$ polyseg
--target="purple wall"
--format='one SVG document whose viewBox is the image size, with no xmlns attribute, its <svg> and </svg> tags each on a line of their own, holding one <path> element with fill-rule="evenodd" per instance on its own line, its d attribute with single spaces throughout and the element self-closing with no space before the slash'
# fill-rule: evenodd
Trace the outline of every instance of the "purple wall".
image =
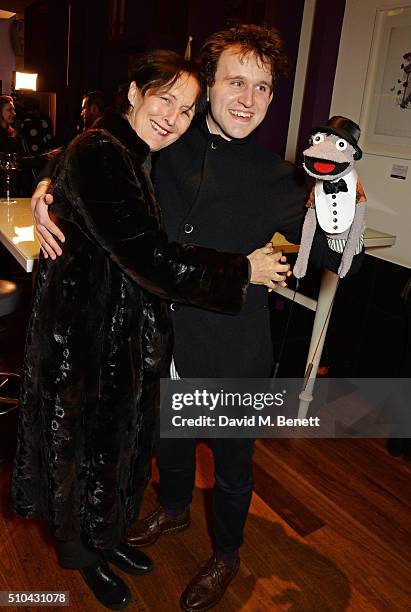
<svg viewBox="0 0 411 612">
<path fill-rule="evenodd" d="M 57 131 L 62 141 L 69 135 L 77 118 L 82 94 L 90 89 L 101 89 L 108 94 L 113 94 L 117 85 L 127 79 L 130 57 L 150 47 L 168 47 L 183 51 L 189 34 L 194 35 L 193 52 L 197 52 L 206 37 L 211 33 L 239 21 L 270 24 L 278 27 L 284 39 L 286 51 L 291 61 L 292 67 L 296 65 L 304 4 L 304 0 L 154 0 L 145 3 L 128 1 L 124 35 L 119 40 L 110 40 L 108 33 L 110 0 L 40 0 L 26 10 L 26 67 L 40 72 L 40 89 L 57 92 Z M 307 133 L 314 122 L 327 120 L 329 110 L 345 0 L 336 0 L 332 3 L 318 0 L 303 117 L 301 124 L 301 138 L 305 145 Z M 267 117 L 256 136 L 262 145 L 283 155 L 285 151 L 294 82 L 294 70 L 289 78 L 278 83 Z M 66 86 L 67 6 L 70 1 L 72 8 L 71 39 L 71 66 L 69 87 Z"/>
<path fill-rule="evenodd" d="M 307 147 L 308 139 L 311 128 L 326 123 L 329 117 L 340 40 L 345 8 L 345 0 L 335 0 L 331 3 L 327 0 L 317 0 L 307 75 L 297 149 L 297 162 L 301 161 L 301 152 Z"/>
<path fill-rule="evenodd" d="M 187 26 L 187 36 L 192 34 L 193 38 L 192 49 L 193 54 L 197 54 L 206 38 L 212 33 L 224 27 L 225 20 L 224 11 L 224 3 L 220 0 L 209 0 L 206 2 L 201 2 L 190 0 L 189 4 Z"/>
<path fill-rule="evenodd" d="M 293 92 L 295 72 L 304 6 L 304 0 L 288 0 L 280 2 L 268 1 L 266 5 L 265 22 L 278 28 L 283 38 L 286 52 L 291 64 L 290 76 L 286 79 L 281 79 L 277 85 L 274 96 L 265 120 L 258 131 L 258 140 L 260 144 L 284 157 L 285 153 Z"/>
<path fill-rule="evenodd" d="M 11 89 L 12 73 L 16 68 L 16 58 L 10 42 L 10 34 L 11 20 L 4 20 L 6 19 L 0 21 L 0 79 L 2 82 L 2 91 L 0 88 L 0 93 L 10 94 Z"/>
</svg>

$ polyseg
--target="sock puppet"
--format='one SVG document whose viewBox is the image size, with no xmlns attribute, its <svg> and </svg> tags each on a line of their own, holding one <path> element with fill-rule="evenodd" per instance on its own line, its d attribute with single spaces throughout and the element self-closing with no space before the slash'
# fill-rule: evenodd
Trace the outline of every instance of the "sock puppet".
<svg viewBox="0 0 411 612">
<path fill-rule="evenodd" d="M 360 127 L 350 119 L 340 116 L 333 116 L 328 122 L 326 126 L 314 128 L 311 132 L 310 147 L 303 152 L 303 167 L 308 174 L 316 179 L 307 204 L 308 209 L 305 217 L 299 253 L 293 271 L 294 276 L 299 279 L 305 276 L 313 240 L 318 224 L 325 235 L 329 249 L 342 255 L 338 270 L 339 278 L 344 277 L 350 269 L 354 255 L 362 252 L 366 196 L 354 168 L 354 163 L 362 157 L 362 152 L 358 145 L 360 134 Z"/>
</svg>

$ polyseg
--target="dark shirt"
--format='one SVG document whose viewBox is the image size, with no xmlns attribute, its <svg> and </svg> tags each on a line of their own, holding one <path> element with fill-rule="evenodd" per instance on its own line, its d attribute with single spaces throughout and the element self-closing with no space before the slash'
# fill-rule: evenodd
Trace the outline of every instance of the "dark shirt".
<svg viewBox="0 0 411 612">
<path fill-rule="evenodd" d="M 22 156 L 23 152 L 20 139 L 16 136 L 12 136 L 9 131 L 4 128 L 0 126 L 0 152 L 9 153 L 16 153 Z"/>
</svg>

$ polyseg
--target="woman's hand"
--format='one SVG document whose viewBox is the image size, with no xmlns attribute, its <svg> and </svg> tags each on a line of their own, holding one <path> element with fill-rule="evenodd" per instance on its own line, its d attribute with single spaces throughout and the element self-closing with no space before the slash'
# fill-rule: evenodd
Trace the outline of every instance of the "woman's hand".
<svg viewBox="0 0 411 612">
<path fill-rule="evenodd" d="M 274 252 L 271 244 L 256 250 L 247 256 L 251 264 L 251 276 L 250 283 L 264 285 L 272 290 L 278 285 L 283 287 L 287 287 L 286 279 L 291 273 L 289 264 L 286 264 L 286 257 L 282 255 L 282 252 Z"/>
<path fill-rule="evenodd" d="M 61 248 L 55 238 L 62 242 L 66 241 L 64 235 L 55 223 L 50 219 L 48 207 L 53 203 L 53 196 L 47 192 L 50 182 L 44 179 L 37 186 L 31 198 L 31 208 L 34 219 L 36 231 L 44 257 L 54 259 L 62 254 Z"/>
</svg>

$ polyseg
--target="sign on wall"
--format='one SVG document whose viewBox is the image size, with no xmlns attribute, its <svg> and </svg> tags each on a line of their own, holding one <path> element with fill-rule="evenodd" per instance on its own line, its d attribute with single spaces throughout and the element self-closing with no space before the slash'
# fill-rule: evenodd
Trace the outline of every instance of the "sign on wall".
<svg viewBox="0 0 411 612">
<path fill-rule="evenodd" d="M 368 153 L 411 159 L 411 7 L 401 7 L 392 9 L 381 9 L 377 10 L 368 71 L 360 120 L 363 132 L 362 139 L 362 149 Z"/>
</svg>

